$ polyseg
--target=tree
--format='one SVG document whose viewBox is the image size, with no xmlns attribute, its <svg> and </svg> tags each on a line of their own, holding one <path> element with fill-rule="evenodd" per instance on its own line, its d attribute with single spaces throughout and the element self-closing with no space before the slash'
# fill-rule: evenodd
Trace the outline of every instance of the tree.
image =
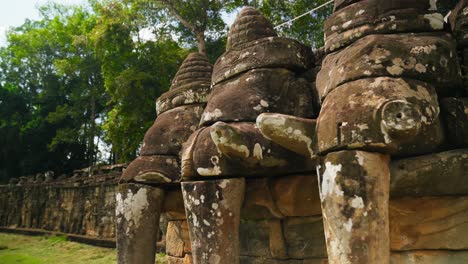
<svg viewBox="0 0 468 264">
<path fill-rule="evenodd" d="M 162 4 L 176 20 L 175 22 L 178 23 L 187 29 L 195 36 L 198 46 L 198 51 L 203 54 L 206 54 L 206 31 L 214 32 L 223 31 L 225 28 L 225 24 L 221 17 L 221 12 L 223 9 L 223 1 L 215 0 L 194 0 L 190 1 L 178 0 L 157 0 L 156 3 Z"/>
<path fill-rule="evenodd" d="M 95 145 L 95 140 L 99 140 L 101 133 L 101 129 L 96 123 L 96 119 L 101 118 L 104 113 L 104 107 L 107 101 L 100 69 L 101 65 L 95 54 L 88 35 L 95 26 L 97 19 L 95 15 L 89 11 L 79 7 L 71 8 L 60 6 L 53 10 L 56 19 L 60 17 L 65 22 L 53 30 L 56 35 L 61 36 L 61 43 L 64 47 L 65 57 L 55 59 L 54 64 L 58 74 L 64 79 L 65 85 L 71 88 L 71 100 L 75 104 L 71 105 L 62 105 L 49 115 L 48 120 L 51 122 L 56 122 L 74 113 L 79 115 L 84 114 L 88 120 L 83 122 L 84 128 L 75 130 L 81 131 L 87 140 L 87 159 L 90 167 L 96 162 L 98 149 Z M 66 130 L 59 130 L 56 136 L 49 146 L 53 148 L 57 144 L 68 141 L 71 132 Z M 44 16 L 53 11 L 46 7 Z M 72 14 L 66 18 L 62 17 L 68 13 Z M 74 119 L 80 118 L 75 115 Z"/>
<path fill-rule="evenodd" d="M 108 111 L 104 121 L 104 127 L 107 142 L 112 145 L 112 150 L 116 161 L 123 162 L 131 161 L 136 156 L 144 134 L 154 121 L 156 115 L 155 110 L 155 99 L 169 88 L 172 79 L 181 63 L 187 54 L 187 50 L 181 48 L 163 29 L 156 34 L 153 41 L 146 41 L 140 38 L 139 34 L 141 30 L 150 26 L 149 20 L 145 18 L 146 10 L 135 4 L 129 5 L 121 1 L 110 1 L 103 3 L 95 3 L 94 9 L 99 17 L 98 23 L 91 33 L 95 51 L 102 63 L 102 72 L 106 90 L 110 97 L 108 104 Z"/>
<path fill-rule="evenodd" d="M 100 77 L 98 61 L 93 58 L 92 49 L 86 49 L 80 38 L 89 30 L 94 27 L 95 19 L 86 9 L 75 7 L 67 7 L 55 4 L 51 4 L 41 8 L 41 21 L 26 21 L 22 26 L 12 29 L 7 35 L 8 45 L 0 50 L 0 62 L 1 130 L 9 134 L 8 141 L 2 147 L 2 160 L 9 164 L 2 164 L 4 178 L 34 173 L 47 170 L 53 170 L 59 173 L 86 166 L 94 162 L 96 150 L 94 144 L 94 139 L 100 136 L 94 120 L 101 113 L 103 106 L 100 99 L 104 90 Z"/>
</svg>

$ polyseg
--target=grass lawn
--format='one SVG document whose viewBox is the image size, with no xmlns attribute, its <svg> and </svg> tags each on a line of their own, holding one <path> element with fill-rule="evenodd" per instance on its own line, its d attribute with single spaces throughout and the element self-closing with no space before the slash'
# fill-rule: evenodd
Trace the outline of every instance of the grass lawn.
<svg viewBox="0 0 468 264">
<path fill-rule="evenodd" d="M 55 236 L 50 237 L 30 236 L 16 235 L 0 233 L 0 263 L 3 264 L 63 264 L 103 264 L 116 263 L 116 249 L 112 249 L 96 247 L 73 242 L 67 241 L 65 237 Z M 157 263 L 160 264 L 166 263 L 165 257 L 161 254 L 157 258 Z"/>
</svg>

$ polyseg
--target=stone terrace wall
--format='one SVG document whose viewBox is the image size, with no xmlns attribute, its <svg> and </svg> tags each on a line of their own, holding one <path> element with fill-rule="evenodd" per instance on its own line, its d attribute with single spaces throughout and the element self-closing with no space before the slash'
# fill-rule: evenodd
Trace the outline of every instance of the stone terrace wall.
<svg viewBox="0 0 468 264">
<path fill-rule="evenodd" d="M 76 177 L 37 183 L 27 181 L 17 185 L 8 185 L 0 186 L 0 227 L 22 230 L 40 230 L 78 235 L 92 238 L 112 241 L 115 237 L 115 194 L 117 190 L 117 181 L 122 171 L 116 171 L 94 175 L 90 177 L 76 175 Z"/>
</svg>

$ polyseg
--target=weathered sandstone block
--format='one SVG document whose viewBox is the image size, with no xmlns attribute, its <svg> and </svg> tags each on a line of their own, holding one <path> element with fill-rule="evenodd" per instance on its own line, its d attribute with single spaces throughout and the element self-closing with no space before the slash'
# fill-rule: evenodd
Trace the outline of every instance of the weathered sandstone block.
<svg viewBox="0 0 468 264">
<path fill-rule="evenodd" d="M 166 239 L 166 254 L 170 256 L 177 257 L 184 257 L 186 253 L 191 253 L 191 247 L 188 228 L 187 221 L 169 221 L 168 223 Z"/>
<path fill-rule="evenodd" d="M 245 191 L 245 181 L 242 177 L 235 179 L 228 179 L 207 181 L 185 182 L 181 184 L 189 227 L 193 260 L 193 264 L 202 264 L 221 263 L 226 262 L 234 264 L 239 263 L 239 233 L 240 211 L 242 204 Z"/>
<path fill-rule="evenodd" d="M 120 182 L 129 182 L 152 183 L 160 184 L 176 182 L 180 180 L 180 167 L 178 158 L 175 156 L 168 156 L 156 155 L 154 156 L 140 156 L 135 159 L 127 168 L 122 175 Z"/>
<path fill-rule="evenodd" d="M 468 251 L 458 251 L 424 250 L 419 251 L 395 252 L 392 253 L 391 258 L 391 264 L 463 264 L 468 263 Z"/>
<path fill-rule="evenodd" d="M 168 221 L 179 220 L 186 220 L 184 204 L 182 194 L 180 188 L 180 186 L 176 186 L 173 188 L 166 188 L 165 198 L 163 202 L 163 206 L 162 211 Z"/>
<path fill-rule="evenodd" d="M 276 178 L 272 181 L 271 188 L 272 195 L 278 209 L 284 216 L 295 217 L 321 215 L 321 206 L 318 189 L 317 175 L 313 174 L 306 175 L 293 175 Z"/>
<path fill-rule="evenodd" d="M 270 243 L 271 235 L 269 226 L 270 224 L 270 220 L 261 220 L 257 221 L 248 219 L 242 219 L 239 230 L 240 244 L 240 255 L 249 256 L 261 257 L 268 258 L 272 258 L 270 250 Z M 273 221 L 279 221 L 278 219 Z"/>
<path fill-rule="evenodd" d="M 162 189 L 136 184 L 120 184 L 119 191 L 116 195 L 117 237 L 118 261 L 119 264 L 143 263 L 154 264 L 155 258 L 157 237 L 159 230 L 159 218 L 164 197 L 164 192 Z"/>
<path fill-rule="evenodd" d="M 450 35 L 446 33 L 425 33 L 421 34 L 377 35 L 366 36 L 340 51 L 327 55 L 322 65 L 322 69 L 317 76 L 317 85 L 319 96 L 323 100 L 330 91 L 345 83 L 364 78 L 388 76 L 414 79 L 432 83 L 439 95 L 455 94 L 458 89 L 462 87 L 461 69 L 458 62 L 456 44 Z"/>
<path fill-rule="evenodd" d="M 264 138 L 254 123 L 228 123 L 219 122 L 210 127 L 200 129 L 189 138 L 182 151 L 182 178 L 190 178 L 196 176 L 250 176 L 279 175 L 287 173 L 310 171 L 314 169 L 314 162 L 309 159 L 294 153 Z"/>
<path fill-rule="evenodd" d="M 281 114 L 265 113 L 258 116 L 256 121 L 256 125 L 261 132 L 263 136 L 281 146 L 294 152 L 308 157 L 311 159 L 316 159 L 316 150 L 313 148 L 316 141 L 316 119 L 308 119 L 285 115 Z"/>
<path fill-rule="evenodd" d="M 391 161 L 391 197 L 414 196 L 435 196 L 446 195 L 450 196 L 459 195 L 468 195 L 468 149 L 455 150 L 427 155 Z"/>
<path fill-rule="evenodd" d="M 287 250 L 287 246 L 283 232 L 283 228 L 282 223 L 280 220 L 270 220 L 269 222 L 269 226 L 270 238 L 269 243 L 270 253 L 273 258 L 278 259 L 287 259 L 288 257 Z"/>
<path fill-rule="evenodd" d="M 181 106 L 167 111 L 159 115 L 156 119 L 153 125 L 146 133 L 143 141 L 143 145 L 140 154 L 142 156 L 165 155 L 170 155 L 177 156 L 183 144 L 193 132 L 197 129 L 203 109 L 203 105 L 190 105 L 188 106 Z"/>
<path fill-rule="evenodd" d="M 453 146 L 458 147 L 468 147 L 468 98 L 445 98 L 441 100 L 441 115 L 446 126 L 447 136 L 448 140 Z"/>
<path fill-rule="evenodd" d="M 468 251 L 422 250 L 420 251 L 392 252 L 390 263 L 393 264 L 465 264 L 468 260 Z M 324 258 L 313 258 L 301 260 L 296 260 L 292 259 L 286 260 L 269 259 L 260 257 L 241 257 L 241 264 L 329 264 L 328 260 Z"/>
<path fill-rule="evenodd" d="M 156 102 L 158 116 L 152 126 L 145 135 L 141 152 L 141 156 L 134 160 L 123 173 L 120 182 L 137 182 L 151 184 L 164 184 L 178 182 L 180 181 L 180 172 L 179 159 L 178 155 L 183 143 L 187 140 L 192 133 L 198 129 L 199 121 L 210 85 L 210 81 L 212 68 L 205 55 L 197 53 L 191 53 L 183 62 L 172 83 L 170 90 L 162 95 Z"/>
<path fill-rule="evenodd" d="M 227 43 L 226 47 L 228 50 L 240 47 L 254 40 L 277 36 L 270 21 L 255 9 L 251 7 L 245 7 L 240 11 L 230 29 L 228 35 Z"/>
<path fill-rule="evenodd" d="M 212 84 L 215 85 L 236 75 L 253 69 L 266 68 L 284 68 L 296 71 L 303 71 L 309 68 L 313 62 L 313 58 L 310 49 L 291 39 L 278 37 L 271 24 L 263 15 L 256 10 L 250 7 L 245 7 L 238 15 L 230 29 L 228 36 L 227 51 L 216 61 L 213 72 Z"/>
<path fill-rule="evenodd" d="M 341 151 L 331 153 L 326 156 L 320 169 L 320 194 L 322 202 L 325 235 L 327 242 L 328 259 L 333 263 L 389 263 L 389 234 L 388 209 L 390 174 L 389 165 L 390 157 L 385 155 L 359 151 Z"/>
<path fill-rule="evenodd" d="M 287 260 L 282 260 L 267 258 L 261 257 L 241 256 L 240 259 L 240 264 L 303 264 L 302 260 L 291 260 L 293 259 Z M 316 264 L 320 264 L 322 263 L 318 263 Z M 317 263 L 312 263 L 315 264 Z"/>
<path fill-rule="evenodd" d="M 313 58 L 309 49 L 295 40 L 282 37 L 270 37 L 261 39 L 254 39 L 250 42 L 238 48 L 229 50 L 219 58 L 215 64 L 213 73 L 212 84 L 215 85 L 235 76 L 254 69 L 267 68 L 284 68 L 289 70 L 302 72 L 309 68 L 313 63 Z"/>
<path fill-rule="evenodd" d="M 293 259 L 316 258 L 326 257 L 327 253 L 325 241 L 322 217 L 291 217 L 293 218 L 288 218 L 283 221 L 283 228 L 284 236 L 287 247 L 287 253 L 289 257 Z"/>
<path fill-rule="evenodd" d="M 214 67 L 212 82 L 214 90 L 210 96 L 200 124 L 207 127 L 198 130 L 191 136 L 182 149 L 182 175 L 185 180 L 199 176 L 223 176 L 233 177 L 256 176 L 272 176 L 313 170 L 313 161 L 295 154 L 265 138 L 255 126 L 255 120 L 259 114 L 267 112 L 276 112 L 307 117 L 314 117 L 313 100 L 309 84 L 306 79 L 300 77 L 311 65 L 313 60 L 312 51 L 292 40 L 277 37 L 269 21 L 255 9 L 247 7 L 240 12 L 229 32 L 227 50 L 217 61 Z"/>
<path fill-rule="evenodd" d="M 317 124 L 318 150 L 323 153 L 339 149 L 359 149 L 369 151 L 378 151 L 401 156 L 429 152 L 437 148 L 443 141 L 442 129 L 439 120 L 439 111 L 437 97 L 433 87 L 426 83 L 414 80 L 407 80 L 383 77 L 363 79 L 347 83 L 332 91 L 325 99 Z"/>
<path fill-rule="evenodd" d="M 460 50 L 468 46 L 468 1 L 464 0 L 460 0 L 457 5 L 451 13 L 449 20 L 452 31 L 458 43 Z"/>
<path fill-rule="evenodd" d="M 162 114 L 164 112 L 182 105 L 201 104 L 205 103 L 210 90 L 210 83 L 212 70 L 212 66 L 209 62 L 205 55 L 198 53 L 191 53 L 184 61 L 175 76 L 172 83 L 170 90 L 159 97 L 156 101 L 156 111 L 158 115 Z"/>
<path fill-rule="evenodd" d="M 362 0 L 335 0 L 334 3 L 334 8 L 333 12 L 336 12 L 345 7 L 354 3 L 361 1 Z"/>
<path fill-rule="evenodd" d="M 390 226 L 391 246 L 392 250 L 434 249 L 468 250 L 468 236 L 464 235 L 468 233 L 468 197 L 453 197 L 436 197 L 414 198 L 405 198 L 392 200 L 390 204 Z"/>
<path fill-rule="evenodd" d="M 167 264 L 190 264 L 194 263 L 191 255 L 187 254 L 185 256 L 181 258 L 177 257 L 167 256 Z"/>
<path fill-rule="evenodd" d="M 312 101 L 310 86 L 305 79 L 297 78 L 294 72 L 286 69 L 277 68 L 273 69 L 260 69 L 252 70 L 219 84 L 214 87 L 209 99 L 201 120 L 201 125 L 209 125 L 218 121 L 229 122 L 254 122 L 258 115 L 265 112 L 270 112 L 281 113 L 304 117 L 309 117 L 313 116 Z"/>
<path fill-rule="evenodd" d="M 269 178 L 254 178 L 246 180 L 246 189 L 244 201 L 241 211 L 241 215 L 243 219 L 262 219 L 279 218 L 283 218 L 283 215 L 280 211 L 275 203 Z"/>
<path fill-rule="evenodd" d="M 436 13 L 437 8 L 434 1 L 422 0 L 390 0 L 386 1 L 374 0 L 363 0 L 347 6 L 332 14 L 326 21 L 324 27 L 325 37 L 325 48 L 327 52 L 331 52 L 340 48 L 347 46 L 358 39 L 371 34 L 391 34 L 441 31 L 444 27 L 443 15 Z"/>
</svg>

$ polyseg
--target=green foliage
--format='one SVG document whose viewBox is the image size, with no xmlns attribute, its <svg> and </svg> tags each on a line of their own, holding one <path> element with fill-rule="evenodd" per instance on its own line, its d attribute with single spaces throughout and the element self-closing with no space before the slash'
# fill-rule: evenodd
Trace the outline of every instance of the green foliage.
<svg viewBox="0 0 468 264">
<path fill-rule="evenodd" d="M 114 0 L 104 5 L 96 4 L 95 9 L 99 17 L 98 25 L 91 33 L 96 52 L 102 62 L 102 75 L 104 79 L 106 90 L 110 97 L 108 103 L 109 109 L 103 127 L 106 132 L 106 140 L 112 144 L 112 150 L 118 162 L 131 161 L 136 154 L 145 132 L 152 124 L 155 118 L 155 99 L 169 88 L 172 79 L 181 63 L 187 54 L 186 50 L 182 49 L 177 43 L 164 34 L 160 34 L 155 41 L 144 41 L 138 38 L 138 32 L 147 25 L 146 20 L 140 18 L 139 9 Z M 130 20 L 135 23 L 124 23 Z"/>
<path fill-rule="evenodd" d="M 78 167 L 83 167 L 93 162 L 96 151 L 93 144 L 97 132 L 94 123 L 98 113 L 103 110 L 103 86 L 100 79 L 99 62 L 95 60 L 91 49 L 87 48 L 81 38 L 94 26 L 96 19 L 87 10 L 77 7 L 72 8 L 54 4 L 40 8 L 44 18 L 39 21 L 26 21 L 22 26 L 10 30 L 7 36 L 8 46 L 0 49 L 0 104 L 1 133 L 8 134 L 0 154 L 1 165 L 0 178 L 15 176 L 47 170 L 53 170 L 59 173 Z"/>
</svg>

